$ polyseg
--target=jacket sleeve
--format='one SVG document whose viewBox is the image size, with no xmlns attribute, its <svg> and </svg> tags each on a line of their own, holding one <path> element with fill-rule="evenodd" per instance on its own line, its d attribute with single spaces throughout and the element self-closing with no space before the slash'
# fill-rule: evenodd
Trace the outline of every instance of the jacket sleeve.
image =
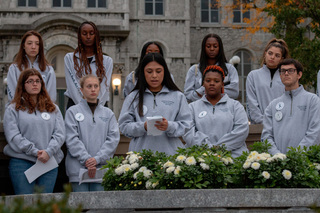
<svg viewBox="0 0 320 213">
<path fill-rule="evenodd" d="M 191 104 L 189 104 L 190 109 L 192 117 L 192 119 L 191 128 L 188 130 L 187 131 L 183 137 L 184 141 L 186 142 L 186 146 L 189 147 L 196 145 L 209 144 L 210 144 L 209 137 L 205 134 L 202 132 L 197 130 L 195 120 L 194 110 Z"/>
<path fill-rule="evenodd" d="M 111 57 L 105 56 L 104 57 L 104 62 L 103 62 L 106 73 L 106 81 L 107 85 L 105 90 L 100 90 L 99 98 L 100 96 L 101 98 L 100 102 L 101 101 L 109 101 L 109 94 L 111 79 L 113 77 L 111 77 L 113 69 L 113 61 Z M 102 83 L 106 84 L 105 83 L 104 80 Z"/>
<path fill-rule="evenodd" d="M 307 130 L 303 139 L 300 141 L 299 146 L 302 147 L 306 146 L 307 147 L 320 143 L 319 138 L 320 140 L 320 100 L 318 97 L 314 96 L 313 95 L 311 102 L 309 110 L 308 119 L 309 123 L 307 124 L 308 126 Z"/>
<path fill-rule="evenodd" d="M 232 131 L 228 133 L 221 137 L 217 143 L 217 145 L 220 145 L 225 144 L 227 150 L 231 151 L 236 150 L 242 147 L 245 143 L 245 141 L 249 133 L 249 126 L 247 116 L 245 111 L 242 105 L 237 101 L 236 100 L 233 106 L 234 107 L 233 112 L 234 110 L 233 126 Z"/>
<path fill-rule="evenodd" d="M 271 144 L 271 148 L 268 150 L 270 154 L 275 155 L 273 154 L 280 153 L 281 153 L 279 149 L 277 147 L 274 140 L 274 134 L 272 122 L 272 105 L 271 102 L 265 110 L 265 112 L 263 120 L 263 129 L 261 137 L 262 142 L 263 141 L 267 140 L 268 143 Z"/>
<path fill-rule="evenodd" d="M 182 95 L 180 97 L 180 101 L 179 105 L 180 105 L 177 116 L 176 116 L 174 121 L 169 121 L 168 119 L 168 127 L 166 131 L 166 133 L 168 137 L 180 137 L 184 135 L 188 129 L 190 129 L 192 121 L 191 113 L 187 101 L 185 97 L 182 93 L 178 93 Z"/>
<path fill-rule="evenodd" d="M 98 165 L 99 164 L 106 164 L 106 161 L 112 157 L 113 157 L 114 154 L 117 148 L 120 138 L 120 136 L 118 124 L 114 114 L 112 112 L 112 115 L 110 119 L 109 118 L 109 123 L 108 127 L 110 127 L 106 130 L 107 132 L 107 137 L 104 143 L 101 147 L 99 152 L 94 157 L 96 160 Z"/>
<path fill-rule="evenodd" d="M 227 64 L 228 68 L 228 74 L 230 82 L 230 84 L 226 85 L 224 88 L 226 95 L 227 93 L 229 97 L 233 99 L 237 99 L 239 95 L 239 78 L 238 73 L 236 69 L 233 65 L 229 64 Z"/>
<path fill-rule="evenodd" d="M 14 97 L 17 84 L 18 78 L 19 77 L 17 72 L 21 72 L 20 71 L 16 65 L 12 64 L 11 64 L 8 71 L 7 78 L 7 86 L 8 102 L 10 103 L 12 101 Z"/>
<path fill-rule="evenodd" d="M 249 75 L 247 77 L 246 86 L 247 104 L 247 111 L 249 119 L 253 124 L 259 124 L 263 122 L 263 113 L 261 113 L 261 109 L 259 108 L 259 104 L 258 104 L 256 91 L 254 81 L 253 83 L 253 78 L 251 73 L 249 73 Z"/>
<path fill-rule="evenodd" d="M 69 53 L 64 57 L 65 69 L 65 75 L 67 87 L 69 98 L 70 98 L 75 102 L 73 103 L 78 104 L 83 96 L 81 91 L 80 89 L 80 85 L 74 69 L 73 54 L 69 54 Z"/>
<path fill-rule="evenodd" d="M 135 71 L 133 71 L 129 73 L 126 78 L 123 90 L 123 93 L 124 97 L 127 97 L 130 93 L 134 87 L 136 85 L 133 85 L 132 79 L 132 75 L 134 74 L 131 74 Z"/>
<path fill-rule="evenodd" d="M 46 88 L 52 101 L 55 102 L 56 100 L 57 93 L 56 84 L 56 76 L 52 66 L 49 66 L 49 71 L 47 80 L 46 84 Z"/>
<path fill-rule="evenodd" d="M 136 119 L 135 108 L 134 103 L 131 104 L 132 101 L 135 95 L 136 94 L 131 93 L 125 100 L 122 107 L 119 117 L 119 127 L 121 132 L 127 137 L 131 138 L 140 137 L 144 136 L 147 132 L 144 127 L 144 122 L 142 121 L 138 121 L 141 119 L 137 118 Z"/>
<path fill-rule="evenodd" d="M 195 88 L 195 83 L 196 77 L 195 70 L 197 66 L 195 65 L 194 65 L 188 70 L 187 74 L 184 87 L 184 93 L 188 101 L 191 102 L 198 100 L 200 98 L 197 93 L 197 92 L 202 95 L 206 94 L 205 93 L 205 90 L 203 86 L 202 86 L 199 88 Z M 201 75 L 200 70 L 198 70 L 197 75 Z"/>
<path fill-rule="evenodd" d="M 73 113 L 69 108 L 66 112 L 65 119 L 66 139 L 66 143 L 68 150 L 72 157 L 74 157 L 79 160 L 79 162 L 83 165 L 85 165 L 86 160 L 92 157 L 88 152 L 82 141 L 80 139 L 78 122 L 75 118 Z"/>
<path fill-rule="evenodd" d="M 15 110 L 13 105 L 9 105 L 6 109 L 5 112 L 3 125 L 4 123 L 4 130 L 6 138 L 7 141 L 10 147 L 16 152 L 20 153 L 24 153 L 31 156 L 36 157 L 39 150 L 32 141 L 30 141 L 27 139 L 22 135 L 18 125 L 19 125 L 19 116 L 17 111 Z"/>
<path fill-rule="evenodd" d="M 65 127 L 63 118 L 58 106 L 56 106 L 55 119 L 55 127 L 52 134 L 51 139 L 46 150 L 46 151 L 50 157 L 51 157 L 59 151 L 65 140 Z"/>
</svg>

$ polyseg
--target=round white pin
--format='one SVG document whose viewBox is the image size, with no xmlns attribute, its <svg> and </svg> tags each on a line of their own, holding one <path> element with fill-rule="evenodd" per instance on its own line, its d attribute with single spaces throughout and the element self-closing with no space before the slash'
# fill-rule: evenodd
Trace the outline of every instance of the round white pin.
<svg viewBox="0 0 320 213">
<path fill-rule="evenodd" d="M 50 118 L 50 114 L 46 112 L 43 112 L 41 115 L 42 119 L 47 120 L 51 119 Z"/>
<path fill-rule="evenodd" d="M 78 113 L 75 115 L 75 119 L 80 122 L 84 120 L 84 115 L 82 113 Z"/>
<path fill-rule="evenodd" d="M 207 114 L 207 112 L 205 111 L 203 111 L 199 113 L 199 118 L 202 118 L 206 116 Z"/>
<path fill-rule="evenodd" d="M 280 102 L 276 104 L 276 110 L 282 110 L 284 107 L 284 103 L 282 102 Z"/>
<path fill-rule="evenodd" d="M 282 112 L 281 111 L 277 111 L 275 114 L 275 120 L 278 121 L 282 120 L 283 116 Z"/>
<path fill-rule="evenodd" d="M 148 110 L 147 106 L 143 105 L 143 115 L 146 115 L 148 111 Z"/>
</svg>

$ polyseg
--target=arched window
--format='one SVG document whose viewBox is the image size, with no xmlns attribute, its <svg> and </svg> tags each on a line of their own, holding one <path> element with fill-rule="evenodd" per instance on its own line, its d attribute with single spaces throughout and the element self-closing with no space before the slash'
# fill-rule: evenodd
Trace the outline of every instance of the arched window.
<svg viewBox="0 0 320 213">
<path fill-rule="evenodd" d="M 240 57 L 240 63 L 237 65 L 234 66 L 237 68 L 239 79 L 239 95 L 238 99 L 245 107 L 246 103 L 246 80 L 247 76 L 252 69 L 252 59 L 251 55 L 248 51 L 244 50 L 239 50 L 234 54 Z"/>
</svg>

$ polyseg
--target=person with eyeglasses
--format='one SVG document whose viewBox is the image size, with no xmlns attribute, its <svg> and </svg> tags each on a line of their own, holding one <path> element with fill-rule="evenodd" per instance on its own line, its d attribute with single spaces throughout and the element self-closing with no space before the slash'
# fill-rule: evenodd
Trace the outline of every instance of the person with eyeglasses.
<svg viewBox="0 0 320 213">
<path fill-rule="evenodd" d="M 103 176 L 103 172 L 98 170 L 114 155 L 120 139 L 120 136 L 118 124 L 114 114 L 110 109 L 99 104 L 98 96 L 100 91 L 100 83 L 99 78 L 92 74 L 88 74 L 80 79 L 80 83 L 83 99 L 76 105 L 72 106 L 67 110 L 65 118 L 66 134 L 66 143 L 68 151 L 66 158 L 66 172 L 69 178 L 69 182 L 71 183 L 73 192 L 94 191 L 104 191 L 101 182 Z M 78 183 L 82 180 L 78 177 L 82 170 L 87 172 L 88 178 L 84 178 L 89 182 Z"/>
<path fill-rule="evenodd" d="M 15 194 L 31 194 L 35 192 L 35 186 L 41 187 L 43 193 L 52 193 L 54 188 L 59 168 L 55 168 L 43 174 L 31 183 L 29 183 L 24 172 L 37 163 L 41 163 L 46 164 L 50 159 L 50 164 L 55 161 L 59 164 L 62 160 L 64 156 L 61 148 L 65 139 L 65 130 L 63 118 L 58 106 L 53 103 L 45 87 L 45 84 L 40 73 L 35 69 L 27 69 L 22 71 L 19 77 L 14 97 L 10 105 L 6 108 L 4 116 L 4 131 L 6 139 L 8 143 L 4 148 L 4 154 L 10 157 L 9 167 L 9 171 Z"/>
<path fill-rule="evenodd" d="M 262 59 L 262 67 L 258 69 L 251 71 L 248 75 L 246 81 L 246 92 L 247 104 L 246 108 L 249 120 L 253 124 L 261 124 L 263 121 L 264 110 L 272 100 L 280 96 L 284 93 L 284 86 L 280 78 L 279 68 L 278 67 L 280 62 L 284 59 L 289 58 L 289 52 L 288 47 L 285 41 L 281 39 L 274 38 L 269 41 L 265 48 Z"/>
<path fill-rule="evenodd" d="M 247 116 L 244 108 L 240 102 L 230 98 L 224 91 L 224 70 L 220 67 L 216 65 L 210 65 L 204 70 L 203 75 L 202 85 L 205 89 L 205 95 L 200 99 L 189 104 L 193 120 L 193 123 L 191 128 L 183 137 L 187 147 L 190 147 L 194 145 L 208 144 L 210 146 L 220 146 L 225 145 L 226 149 L 230 151 L 233 157 L 238 157 L 244 152 L 248 151 L 245 141 L 249 132 L 249 126 Z"/>
<path fill-rule="evenodd" d="M 262 141 L 267 140 L 272 146 L 269 150 L 270 154 L 283 153 L 287 153 L 289 147 L 308 147 L 315 144 L 319 144 L 320 140 L 320 99 L 315 94 L 305 91 L 302 85 L 298 85 L 303 73 L 303 67 L 297 60 L 291 59 L 285 59 L 279 64 L 280 72 L 280 78 L 285 87 L 285 93 L 281 96 L 273 100 L 266 108 L 263 121 L 263 129 L 261 137 Z"/>
<path fill-rule="evenodd" d="M 46 59 L 44 53 L 44 46 L 43 41 L 41 35 L 37 32 L 32 30 L 25 33 L 21 40 L 19 51 L 15 57 L 14 62 L 10 65 L 7 76 L 7 83 L 8 105 L 14 97 L 17 84 L 20 74 L 24 70 L 30 68 L 34 68 L 40 72 L 46 88 L 50 97 L 53 102 L 55 102 L 57 93 L 56 88 L 56 78 L 55 73 L 53 68 Z"/>
</svg>

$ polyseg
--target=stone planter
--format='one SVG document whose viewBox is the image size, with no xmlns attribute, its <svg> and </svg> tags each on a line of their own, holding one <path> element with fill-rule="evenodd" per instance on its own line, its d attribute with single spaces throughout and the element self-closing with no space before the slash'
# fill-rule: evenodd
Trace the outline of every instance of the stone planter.
<svg viewBox="0 0 320 213">
<path fill-rule="evenodd" d="M 309 207 L 315 204 L 320 205 L 320 189 L 205 189 L 203 190 L 151 190 L 129 191 L 84 192 L 82 193 L 71 193 L 69 199 L 69 205 L 75 206 L 81 203 L 85 212 L 97 213 L 106 212 L 132 212 L 137 211 L 152 212 L 156 211 L 167 212 L 175 212 L 179 211 L 188 212 L 276 212 L 313 212 Z M 58 199 L 62 197 L 62 193 L 55 193 L 51 194 L 42 194 L 41 198 L 48 200 L 54 198 Z M 31 204 L 35 202 L 38 195 L 24 195 L 26 203 Z M 9 206 L 13 199 L 19 196 L 6 196 L 4 200 Z"/>
</svg>

